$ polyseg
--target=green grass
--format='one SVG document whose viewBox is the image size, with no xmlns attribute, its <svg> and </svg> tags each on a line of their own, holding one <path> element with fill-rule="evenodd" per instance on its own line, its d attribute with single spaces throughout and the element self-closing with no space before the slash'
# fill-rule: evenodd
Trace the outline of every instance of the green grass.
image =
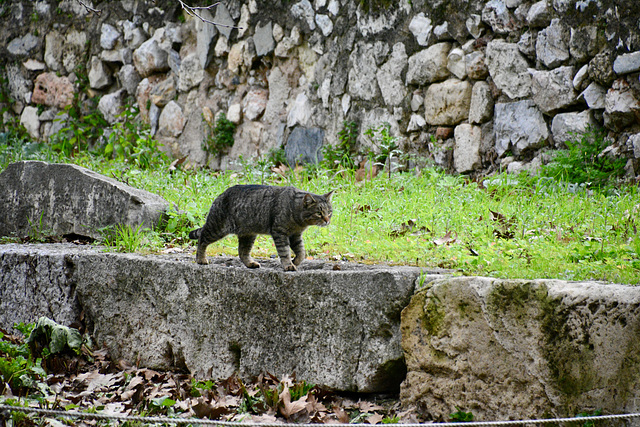
<svg viewBox="0 0 640 427">
<path fill-rule="evenodd" d="M 171 212 L 170 225 L 154 233 L 138 251 L 151 252 L 161 250 L 164 245 L 194 247 L 195 243 L 185 238 L 189 231 L 202 225 L 213 199 L 231 185 L 263 182 L 276 185 L 291 185 L 316 193 L 336 190 L 333 200 L 334 212 L 332 223 L 326 228 L 310 227 L 304 235 L 308 256 L 329 261 L 344 260 L 368 263 L 388 263 L 452 269 L 461 274 L 525 279 L 548 278 L 575 280 L 599 280 L 640 285 L 640 196 L 637 186 L 597 191 L 558 182 L 551 178 L 535 178 L 500 175 L 485 181 L 483 186 L 460 177 L 450 176 L 433 169 L 388 175 L 382 174 L 372 180 L 357 182 L 352 171 L 343 172 L 306 170 L 283 177 L 245 163 L 243 170 L 232 172 L 168 170 L 168 165 L 158 164 L 142 171 L 126 163 L 85 155 L 67 159 L 49 151 L 25 152 L 24 145 L 21 149 L 0 147 L 0 169 L 15 159 L 41 157 L 45 160 L 73 162 L 162 196 L 177 209 Z M 237 238 L 230 236 L 210 246 L 209 255 L 237 255 Z M 269 236 L 259 236 L 253 251 L 255 257 L 269 257 L 277 253 Z"/>
</svg>

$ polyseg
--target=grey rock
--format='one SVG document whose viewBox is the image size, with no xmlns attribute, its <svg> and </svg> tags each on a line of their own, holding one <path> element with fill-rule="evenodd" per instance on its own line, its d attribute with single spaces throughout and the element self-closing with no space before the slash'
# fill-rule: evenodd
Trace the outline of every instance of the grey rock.
<svg viewBox="0 0 640 427">
<path fill-rule="evenodd" d="M 590 126 L 595 126 L 596 122 L 593 117 L 592 112 L 587 110 L 579 113 L 574 112 L 557 114 L 553 119 L 551 129 L 554 141 L 558 143 L 580 139 L 581 135 L 588 131 Z"/>
<path fill-rule="evenodd" d="M 176 102 L 172 100 L 163 108 L 158 121 L 158 128 L 157 135 L 160 137 L 165 137 L 176 138 L 181 135 L 186 124 L 186 118 L 180 105 Z"/>
<path fill-rule="evenodd" d="M 377 82 L 376 76 L 377 68 L 374 53 L 373 45 L 362 42 L 358 42 L 350 55 L 350 61 L 352 65 L 348 75 L 348 89 L 352 97 L 367 100 L 375 99 L 380 93 Z"/>
<path fill-rule="evenodd" d="M 573 85 L 576 90 L 581 90 L 584 88 L 584 84 L 587 82 L 588 76 L 588 64 L 584 64 L 576 73 L 573 79 Z"/>
<path fill-rule="evenodd" d="M 141 78 L 134 66 L 131 64 L 125 64 L 118 72 L 118 77 L 122 87 L 126 90 L 129 95 L 135 95 L 137 87 L 141 80 Z"/>
<path fill-rule="evenodd" d="M 417 15 L 413 17 L 409 25 L 409 29 L 416 39 L 417 43 L 421 46 L 428 46 L 431 33 L 433 28 L 432 24 L 431 19 L 425 16 L 424 12 L 422 12 Z"/>
<path fill-rule="evenodd" d="M 292 167 L 298 164 L 308 164 L 306 163 L 316 164 L 322 160 L 322 148 L 324 140 L 324 130 L 319 128 L 305 128 L 299 126 L 293 129 L 287 140 L 285 147 L 285 154 L 288 164 Z"/>
<path fill-rule="evenodd" d="M 32 34 L 29 33 L 21 37 L 18 37 L 10 41 L 6 46 L 7 51 L 13 56 L 22 57 L 29 55 L 38 48 L 40 43 L 40 39 Z"/>
<path fill-rule="evenodd" d="M 410 105 L 411 109 L 413 112 L 417 112 L 422 106 L 424 102 L 424 97 L 419 93 L 414 93 L 412 97 Z"/>
<path fill-rule="evenodd" d="M 402 74 L 407 66 L 407 55 L 403 43 L 398 43 L 393 46 L 393 50 L 389 59 L 376 73 L 377 82 L 386 105 L 391 106 L 398 106 L 402 102 L 406 95 L 407 90 L 402 79 Z"/>
<path fill-rule="evenodd" d="M 31 233 L 52 233 L 56 235 L 76 234 L 101 239 L 101 229 L 120 224 L 135 227 L 139 226 L 154 227 L 168 207 L 168 203 L 158 196 L 129 186 L 76 165 L 64 164 L 49 164 L 37 161 L 27 161 L 10 164 L 0 175 L 0 204 L 6 208 L 0 211 L 0 236 L 27 236 Z"/>
<path fill-rule="evenodd" d="M 66 34 L 62 56 L 62 64 L 67 73 L 73 73 L 76 67 L 85 61 L 86 50 L 87 46 L 87 34 L 84 32 L 75 30 L 71 30 Z"/>
<path fill-rule="evenodd" d="M 493 116 L 494 101 L 489 84 L 483 81 L 478 81 L 473 86 L 470 103 L 469 112 L 469 123 L 476 124 L 483 123 L 489 121 Z"/>
<path fill-rule="evenodd" d="M 447 69 L 460 80 L 464 80 L 467 76 L 465 58 L 465 54 L 462 48 L 454 48 L 448 53 Z"/>
<path fill-rule="evenodd" d="M 591 80 L 605 87 L 610 87 L 613 82 L 616 78 L 616 75 L 613 69 L 613 61 L 614 63 L 613 55 L 610 50 L 605 50 L 597 54 L 589 63 L 589 76 Z"/>
<path fill-rule="evenodd" d="M 450 79 L 443 82 L 430 85 L 427 90 L 425 96 L 425 118 L 428 124 L 435 125 L 451 126 L 459 123 L 468 118 L 470 104 L 471 100 L 472 86 L 468 81 L 462 81 L 455 79 Z"/>
<path fill-rule="evenodd" d="M 537 57 L 543 64 L 549 68 L 554 68 L 562 64 L 570 58 L 569 45 L 569 30 L 558 18 L 554 18 L 549 26 L 539 32 L 536 43 L 536 51 Z"/>
<path fill-rule="evenodd" d="M 623 54 L 616 57 L 613 64 L 613 69 L 615 73 L 619 75 L 623 75 L 640 71 L 640 51 L 635 52 Z"/>
<path fill-rule="evenodd" d="M 313 114 L 313 106 L 305 93 L 301 91 L 297 96 L 289 112 L 287 119 L 287 126 L 292 127 L 299 125 L 303 127 L 310 126 Z"/>
<path fill-rule="evenodd" d="M 98 110 L 100 111 L 107 122 L 111 124 L 115 123 L 118 119 L 118 117 L 124 110 L 126 91 L 123 89 L 116 91 L 103 96 L 100 100 L 98 104 Z"/>
<path fill-rule="evenodd" d="M 425 127 L 427 123 L 426 122 L 425 118 L 421 115 L 417 114 L 412 114 L 406 131 L 411 132 L 418 131 Z"/>
<path fill-rule="evenodd" d="M 256 120 L 262 115 L 265 110 L 269 96 L 269 90 L 262 88 L 252 88 L 245 96 L 242 101 L 242 113 L 247 120 Z"/>
<path fill-rule="evenodd" d="M 169 69 L 168 54 L 165 50 L 161 48 L 157 40 L 153 38 L 143 43 L 140 47 L 133 52 L 133 61 L 136 68 L 141 77 L 146 77 L 153 73 L 166 71 Z"/>
<path fill-rule="evenodd" d="M 262 26 L 257 24 L 253 38 L 255 46 L 256 54 L 259 58 L 260 57 L 267 55 L 273 51 L 275 47 L 275 41 L 273 37 L 273 30 L 271 21 Z"/>
<path fill-rule="evenodd" d="M 286 74 L 283 73 L 280 67 L 276 66 L 272 70 L 268 77 L 269 96 L 263 118 L 265 122 L 270 123 L 278 121 L 284 121 L 285 118 L 280 117 L 284 112 L 286 103 L 289 98 L 291 90 Z"/>
<path fill-rule="evenodd" d="M 328 37 L 332 34 L 333 30 L 333 23 L 331 19 L 328 15 L 322 14 L 316 14 L 315 21 L 318 27 L 321 31 L 324 37 Z"/>
<path fill-rule="evenodd" d="M 90 87 L 94 89 L 101 89 L 105 88 L 111 84 L 111 74 L 107 70 L 104 64 L 98 57 L 94 56 L 91 60 L 91 64 L 90 69 L 88 75 Z"/>
<path fill-rule="evenodd" d="M 626 127 L 634 123 L 640 122 L 640 101 L 635 97 L 632 88 L 625 79 L 618 79 L 607 92 L 605 102 L 604 123 L 607 128 L 617 131 L 621 131 Z"/>
<path fill-rule="evenodd" d="M 596 55 L 600 46 L 601 42 L 598 30 L 596 26 L 591 25 L 589 26 L 583 26 L 576 28 L 571 28 L 569 46 L 571 55 L 578 61 L 582 62 L 587 60 Z"/>
<path fill-rule="evenodd" d="M 205 72 L 202 66 L 201 60 L 196 53 L 189 54 L 182 60 L 178 77 L 178 90 L 182 92 L 186 92 L 200 84 L 205 76 Z"/>
<path fill-rule="evenodd" d="M 598 84 L 593 81 L 578 97 L 584 99 L 589 108 L 594 109 L 604 109 L 607 90 Z"/>
<path fill-rule="evenodd" d="M 40 138 L 40 121 L 38 115 L 38 108 L 31 106 L 26 106 L 23 110 L 20 119 L 20 123 L 27 131 L 30 136 L 36 140 Z"/>
<path fill-rule="evenodd" d="M 490 75 L 497 87 L 512 99 L 522 98 L 530 95 L 531 91 L 531 76 L 528 70 L 529 67 L 527 62 L 520 52 L 517 44 L 500 41 L 492 41 L 487 45 L 486 54 L 486 60 Z"/>
<path fill-rule="evenodd" d="M 629 137 L 629 142 L 631 143 L 634 155 L 636 159 L 640 158 L 640 134 L 636 134 Z"/>
<path fill-rule="evenodd" d="M 175 99 L 177 94 L 177 89 L 175 80 L 173 76 L 169 75 L 167 78 L 152 86 L 152 87 L 149 93 L 149 98 L 153 104 L 161 108 L 171 101 Z"/>
<path fill-rule="evenodd" d="M 448 54 L 451 49 L 451 43 L 446 42 L 436 44 L 413 55 L 409 58 L 406 79 L 407 84 L 413 84 L 422 85 L 439 81 L 446 79 L 450 74 L 447 68 L 448 58 Z"/>
<path fill-rule="evenodd" d="M 547 0 L 542 0 L 533 4 L 530 8 L 527 14 L 526 19 L 527 24 L 531 27 L 544 27 L 548 25 L 551 20 L 551 16 L 550 11 L 547 4 Z"/>
<path fill-rule="evenodd" d="M 202 68 L 206 69 L 209 65 L 215 53 L 215 38 L 218 33 L 217 27 L 199 19 L 195 19 L 196 39 L 196 51 Z M 204 9 L 198 12 L 203 18 L 213 22 L 213 17 L 208 9 Z"/>
<path fill-rule="evenodd" d="M 433 35 L 434 35 L 436 40 L 439 41 L 449 41 L 453 39 L 449 27 L 449 23 L 446 21 L 441 24 L 434 27 L 433 31 Z"/>
<path fill-rule="evenodd" d="M 222 24 L 216 26 L 218 32 L 224 36 L 228 40 L 235 25 L 235 22 L 230 13 L 225 3 L 220 2 L 216 7 L 216 12 L 214 20 L 217 24 Z"/>
<path fill-rule="evenodd" d="M 465 23 L 467 29 L 470 35 L 475 39 L 480 37 L 484 31 L 484 27 L 482 21 L 482 17 L 477 14 L 470 14 Z"/>
<path fill-rule="evenodd" d="M 468 77 L 475 80 L 482 80 L 486 79 L 489 75 L 489 71 L 486 62 L 486 58 L 484 52 L 480 51 L 474 51 L 465 55 L 465 70 Z"/>
<path fill-rule="evenodd" d="M 551 71 L 534 71 L 532 74 L 532 98 L 541 111 L 546 114 L 553 113 L 565 108 L 575 103 L 577 95 L 573 87 L 573 83 L 574 67 L 559 67 Z"/>
<path fill-rule="evenodd" d="M 113 49 L 121 36 L 120 32 L 113 26 L 107 23 L 103 23 L 101 27 L 100 40 L 100 46 L 102 49 L 109 50 Z"/>
<path fill-rule="evenodd" d="M 490 26 L 495 33 L 502 34 L 508 33 L 512 31 L 516 28 L 516 24 L 511 14 L 503 0 L 489 0 L 482 10 L 482 20 Z"/>
<path fill-rule="evenodd" d="M 525 31 L 521 36 L 517 43 L 519 50 L 525 55 L 530 58 L 535 58 L 536 54 L 536 39 L 534 35 L 531 31 Z"/>
<path fill-rule="evenodd" d="M 455 127 L 454 135 L 455 143 L 453 157 L 453 162 L 454 168 L 457 173 L 465 173 L 473 171 L 481 165 L 480 149 L 482 138 L 482 132 L 480 127 L 469 124 L 461 124 Z"/>
<path fill-rule="evenodd" d="M 81 310 L 91 325 L 89 332 L 98 344 L 106 346 L 111 357 L 155 369 L 186 369 L 198 378 L 227 378 L 236 371 L 245 380 L 267 371 L 279 377 L 295 372 L 298 378 L 325 388 L 355 392 L 396 392 L 404 375 L 400 327 L 401 310 L 410 300 L 421 269 L 408 267 L 365 266 L 340 262 L 306 261 L 295 274 L 282 272 L 275 260 L 260 260 L 264 268 L 248 270 L 234 258 L 214 257 L 208 267 L 198 266 L 188 255 L 146 256 L 131 254 L 103 253 L 98 249 L 58 245 L 1 245 L 0 252 L 2 327 L 17 319 L 27 322 L 48 309 L 59 320 L 76 321 Z M 26 306 L 36 310 L 3 310 L 16 304 L 7 291 L 28 292 L 23 298 L 31 298 Z M 41 286 L 45 281 L 53 286 Z M 337 264 L 341 271 L 332 270 Z"/>
<path fill-rule="evenodd" d="M 29 102 L 28 96 L 29 97 L 33 88 L 33 84 L 25 75 L 19 65 L 15 64 L 7 64 L 5 70 L 9 92 L 12 98 L 12 99 L 23 102 Z"/>
<path fill-rule="evenodd" d="M 45 46 L 44 59 L 48 68 L 53 71 L 58 71 L 62 69 L 62 59 L 64 40 L 64 36 L 55 30 L 45 34 Z"/>
<path fill-rule="evenodd" d="M 302 0 L 291 7 L 291 12 L 294 17 L 298 19 L 303 20 L 304 19 L 308 26 L 311 31 L 315 30 L 316 26 L 315 19 L 315 12 L 309 0 Z"/>
<path fill-rule="evenodd" d="M 629 370 L 640 370 L 640 359 L 635 355 L 629 359 L 629 348 L 637 347 L 640 330 L 640 291 L 639 287 L 589 282 L 569 282 L 557 280 L 505 280 L 476 277 L 427 280 L 427 285 L 417 293 L 402 314 L 403 335 L 402 342 L 407 364 L 407 378 L 402 384 L 400 398 L 405 406 L 425 408 L 423 415 L 433 419 L 446 419 L 453 408 L 475 402 L 473 414 L 479 419 L 498 420 L 555 417 L 574 417 L 576 408 L 602 408 L 604 413 L 625 413 L 640 396 L 640 379 L 636 376 L 629 377 Z M 580 384 L 581 393 L 576 393 L 575 384 Z"/>
<path fill-rule="evenodd" d="M 528 150 L 537 148 L 545 144 L 549 136 L 549 130 L 541 112 L 530 99 L 511 103 L 496 103 L 494 109 L 494 123 L 495 149 L 498 156 L 502 156 L 507 150 L 511 150 L 515 155 L 519 155 L 523 152 Z"/>
</svg>

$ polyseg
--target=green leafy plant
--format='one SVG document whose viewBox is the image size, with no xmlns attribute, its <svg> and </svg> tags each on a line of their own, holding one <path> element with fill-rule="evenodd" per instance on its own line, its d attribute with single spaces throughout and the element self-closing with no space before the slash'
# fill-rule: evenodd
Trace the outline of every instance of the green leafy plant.
<svg viewBox="0 0 640 427">
<path fill-rule="evenodd" d="M 591 127 L 582 136 L 575 135 L 576 139 L 564 142 L 568 149 L 558 151 L 552 161 L 541 169 L 543 174 L 561 181 L 580 184 L 584 183 L 593 188 L 601 188 L 611 184 L 612 180 L 624 176 L 624 170 L 627 160 L 623 158 L 617 158 L 613 159 L 601 153 L 609 144 L 605 137 L 605 130 Z"/>
<path fill-rule="evenodd" d="M 145 237 L 142 228 L 142 223 L 134 228 L 128 225 L 119 224 L 113 227 L 109 227 L 102 230 L 105 246 L 119 252 L 135 252 L 143 246 Z"/>
<path fill-rule="evenodd" d="M 0 331 L 0 395 L 7 395 L 6 387 L 10 388 L 12 394 L 19 396 L 34 392 L 41 393 L 46 387 L 44 380 L 46 373 L 42 367 L 42 359 L 33 359 L 27 343 L 22 339 L 7 335 L 4 331 Z M 13 325 L 15 329 L 25 336 L 29 336 L 35 325 L 33 324 L 27 324 L 20 323 Z"/>
<path fill-rule="evenodd" d="M 203 145 L 203 150 L 209 154 L 215 156 L 219 156 L 227 152 L 229 148 L 234 145 L 234 134 L 236 127 L 234 123 L 227 119 L 225 113 L 220 113 L 220 114 L 213 125 L 205 120 L 209 129 Z"/>
<path fill-rule="evenodd" d="M 473 414 L 470 412 L 466 412 L 462 410 L 458 407 L 456 405 L 456 412 L 449 414 L 449 418 L 451 422 L 471 422 L 475 419 L 474 418 Z"/>
<path fill-rule="evenodd" d="M 369 156 L 375 160 L 376 165 L 387 167 L 389 179 L 391 177 L 393 156 L 397 157 L 403 153 L 399 148 L 398 144 L 399 138 L 391 136 L 390 131 L 390 124 L 387 122 L 376 128 L 369 128 L 365 133 L 377 147 L 379 152 L 371 152 Z"/>
<path fill-rule="evenodd" d="M 383 418 L 381 422 L 384 424 L 397 424 L 400 422 L 400 418 L 396 415 L 392 416 L 387 416 Z"/>
<path fill-rule="evenodd" d="M 603 412 L 602 409 L 598 409 L 590 413 L 585 411 L 580 413 L 575 416 L 577 417 L 596 417 L 602 415 Z M 594 427 L 595 423 L 595 420 L 587 420 L 589 421 L 585 421 L 582 427 Z"/>
<path fill-rule="evenodd" d="M 339 143 L 336 147 L 329 145 L 323 147 L 323 155 L 322 166 L 328 169 L 336 169 L 340 168 L 349 169 L 356 169 L 358 166 L 354 158 L 357 136 L 358 126 L 356 122 L 352 121 L 344 121 L 342 130 L 338 134 Z"/>
<path fill-rule="evenodd" d="M 108 124 L 99 111 L 96 109 L 91 113 L 83 116 L 73 103 L 60 113 L 56 121 L 64 121 L 64 127 L 50 138 L 50 143 L 52 148 L 67 157 L 71 157 L 81 152 L 87 151 L 89 147 L 93 146 L 101 139 Z"/>
</svg>

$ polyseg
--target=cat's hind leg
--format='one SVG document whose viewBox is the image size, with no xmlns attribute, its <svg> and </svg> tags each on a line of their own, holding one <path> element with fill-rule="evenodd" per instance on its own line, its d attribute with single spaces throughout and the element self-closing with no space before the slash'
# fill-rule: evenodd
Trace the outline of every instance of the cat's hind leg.
<svg viewBox="0 0 640 427">
<path fill-rule="evenodd" d="M 206 257 L 206 250 L 209 245 L 225 237 L 228 234 L 217 230 L 211 230 L 207 228 L 207 223 L 205 226 L 201 229 L 197 247 L 196 259 L 196 263 L 204 265 L 208 264 Z"/>
<path fill-rule="evenodd" d="M 238 236 L 238 249 L 239 257 L 245 266 L 249 268 L 259 268 L 260 264 L 253 259 L 250 254 L 252 248 L 256 238 L 256 235 L 244 235 L 242 236 Z"/>
<path fill-rule="evenodd" d="M 298 267 L 306 257 L 306 254 L 301 232 L 300 234 L 295 234 L 289 237 L 289 241 L 291 248 L 295 254 L 295 258 L 293 260 L 293 264 Z"/>
</svg>

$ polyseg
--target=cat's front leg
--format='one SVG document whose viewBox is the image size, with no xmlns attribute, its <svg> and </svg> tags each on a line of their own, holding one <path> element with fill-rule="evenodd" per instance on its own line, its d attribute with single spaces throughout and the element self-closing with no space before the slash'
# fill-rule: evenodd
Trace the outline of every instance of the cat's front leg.
<svg viewBox="0 0 640 427">
<path fill-rule="evenodd" d="M 292 235 L 289 239 L 291 248 L 295 254 L 295 258 L 293 260 L 293 265 L 298 266 L 303 262 L 306 257 L 306 254 L 304 244 L 301 233 Z"/>
<path fill-rule="evenodd" d="M 255 235 L 245 235 L 243 236 L 238 236 L 239 245 L 238 248 L 239 256 L 244 265 L 249 268 L 259 268 L 260 264 L 253 259 L 250 254 L 252 248 L 255 241 L 256 237 Z"/>
<path fill-rule="evenodd" d="M 274 234 L 272 237 L 278 253 L 282 266 L 285 271 L 295 271 L 297 270 L 296 266 L 292 263 L 291 258 L 291 250 L 289 244 L 289 237 L 285 235 L 279 234 Z"/>
</svg>

